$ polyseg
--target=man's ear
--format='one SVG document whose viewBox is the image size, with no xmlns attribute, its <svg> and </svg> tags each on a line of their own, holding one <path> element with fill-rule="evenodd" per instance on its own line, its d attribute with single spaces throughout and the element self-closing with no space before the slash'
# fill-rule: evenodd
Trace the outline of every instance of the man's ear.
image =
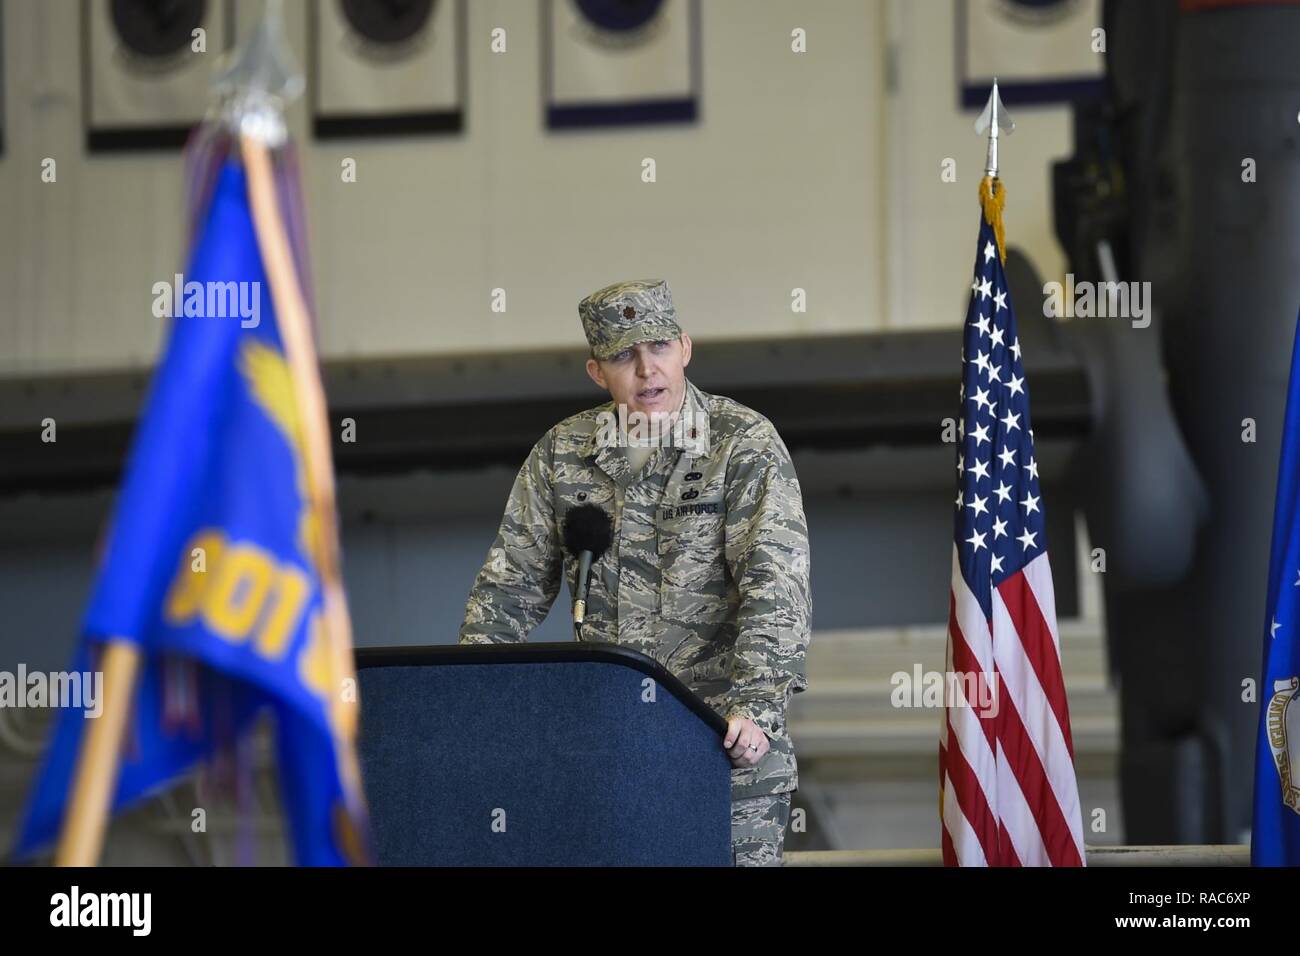
<svg viewBox="0 0 1300 956">
<path fill-rule="evenodd" d="M 593 358 L 589 358 L 586 363 L 586 371 L 594 383 L 604 390 L 609 391 L 608 386 L 598 361 Z"/>
<path fill-rule="evenodd" d="M 690 337 L 687 333 L 683 332 L 680 337 L 683 349 L 682 364 L 683 367 L 687 366 L 690 362 L 692 351 L 692 342 Z"/>
</svg>

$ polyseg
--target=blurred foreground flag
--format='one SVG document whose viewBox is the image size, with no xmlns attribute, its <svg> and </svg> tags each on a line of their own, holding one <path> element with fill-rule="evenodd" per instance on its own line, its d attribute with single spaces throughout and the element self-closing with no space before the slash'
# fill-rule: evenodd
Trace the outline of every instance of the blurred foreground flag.
<svg viewBox="0 0 1300 956">
<path fill-rule="evenodd" d="M 1257 741 L 1254 810 L 1251 844 L 1253 866 L 1300 866 L 1300 701 L 1300 640 L 1296 640 L 1300 622 L 1300 363 L 1300 326 L 1293 355 L 1275 501 L 1266 612 L 1259 732 Z"/>
<path fill-rule="evenodd" d="M 296 209 L 297 190 L 277 189 L 270 154 L 260 147 L 256 165 L 227 138 L 195 161 L 194 240 L 187 271 L 163 297 L 175 299 L 169 337 L 133 442 L 83 627 L 76 671 L 96 668 L 110 642 L 130 642 L 140 654 L 130 699 L 104 702 L 129 708 L 111 806 L 114 812 L 169 785 L 213 751 L 230 746 L 264 714 L 275 721 L 281 794 L 296 860 L 307 866 L 369 861 L 367 826 L 355 748 L 357 703 L 346 608 L 337 577 L 332 478 L 324 508 L 311 487 L 313 464 L 329 470 L 329 446 L 312 448 L 310 412 L 318 412 L 323 435 L 323 402 L 304 413 L 301 395 L 321 392 L 309 327 L 296 333 L 276 311 L 286 293 L 303 302 L 290 242 L 268 250 L 268 235 L 288 236 L 281 214 Z M 79 748 L 93 721 L 78 710 L 62 710 L 18 834 L 14 855 L 25 858 L 51 844 L 72 801 Z M 304 374 L 289 361 L 284 342 L 295 335 L 311 358 Z"/>
<path fill-rule="evenodd" d="M 1006 194 L 1000 180 L 985 177 L 981 185 L 982 213 L 972 291 L 964 332 L 955 529 L 945 685 L 945 711 L 940 738 L 940 811 L 945 865 L 1036 866 L 1082 866 L 1085 857 L 1069 717 L 1061 666 L 1052 577 L 1046 548 L 1045 525 L 1020 347 L 1005 273 L 1001 213 Z"/>
</svg>

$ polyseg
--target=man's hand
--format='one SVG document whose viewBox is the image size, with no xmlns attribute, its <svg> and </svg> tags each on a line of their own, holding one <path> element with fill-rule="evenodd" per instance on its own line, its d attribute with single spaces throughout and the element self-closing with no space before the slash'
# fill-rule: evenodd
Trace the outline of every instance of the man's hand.
<svg viewBox="0 0 1300 956">
<path fill-rule="evenodd" d="M 734 767 L 751 767 L 757 764 L 770 748 L 768 739 L 764 733 L 752 720 L 747 718 L 734 717 L 728 720 L 728 728 L 723 740 L 723 744 Z"/>
</svg>

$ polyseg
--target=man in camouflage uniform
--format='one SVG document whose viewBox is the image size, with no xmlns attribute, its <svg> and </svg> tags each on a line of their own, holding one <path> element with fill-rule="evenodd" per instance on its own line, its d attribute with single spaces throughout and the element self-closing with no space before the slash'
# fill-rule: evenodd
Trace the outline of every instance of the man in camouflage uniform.
<svg viewBox="0 0 1300 956">
<path fill-rule="evenodd" d="M 655 659 L 729 720 L 723 745 L 732 761 L 732 852 L 737 865 L 778 865 L 798 770 L 785 719 L 789 696 L 806 688 L 805 657 L 810 635 L 809 551 L 800 488 L 786 447 L 766 417 L 730 399 L 703 393 L 683 375 L 691 354 L 691 339 L 680 329 L 666 282 L 640 279 L 611 285 L 583 299 L 578 309 L 591 350 L 586 370 L 612 401 L 559 422 L 537 442 L 516 477 L 496 539 L 470 593 L 460 634 L 461 643 L 521 641 L 546 617 L 564 578 L 574 592 L 578 562 L 563 550 L 560 528 L 567 509 L 586 502 L 606 509 L 613 521 L 613 543 L 592 567 L 582 639 L 627 645 Z M 635 441 L 656 428 L 660 442 L 636 446 Z"/>
</svg>

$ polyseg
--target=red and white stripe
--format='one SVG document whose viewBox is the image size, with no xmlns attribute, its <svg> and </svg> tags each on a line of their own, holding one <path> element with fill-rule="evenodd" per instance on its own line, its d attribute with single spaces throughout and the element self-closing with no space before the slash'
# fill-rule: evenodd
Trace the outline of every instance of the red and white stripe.
<svg viewBox="0 0 1300 956">
<path fill-rule="evenodd" d="M 952 682 L 958 693 L 946 702 L 940 745 L 940 774 L 943 859 L 947 865 L 1040 866 L 1081 866 L 1085 861 L 1082 826 L 1050 568 L 1046 551 L 996 587 L 992 594 L 992 621 L 988 620 L 964 579 L 954 550 L 946 673 L 979 676 L 993 692 L 994 706 L 986 709 L 964 699 L 961 679 Z"/>
</svg>

